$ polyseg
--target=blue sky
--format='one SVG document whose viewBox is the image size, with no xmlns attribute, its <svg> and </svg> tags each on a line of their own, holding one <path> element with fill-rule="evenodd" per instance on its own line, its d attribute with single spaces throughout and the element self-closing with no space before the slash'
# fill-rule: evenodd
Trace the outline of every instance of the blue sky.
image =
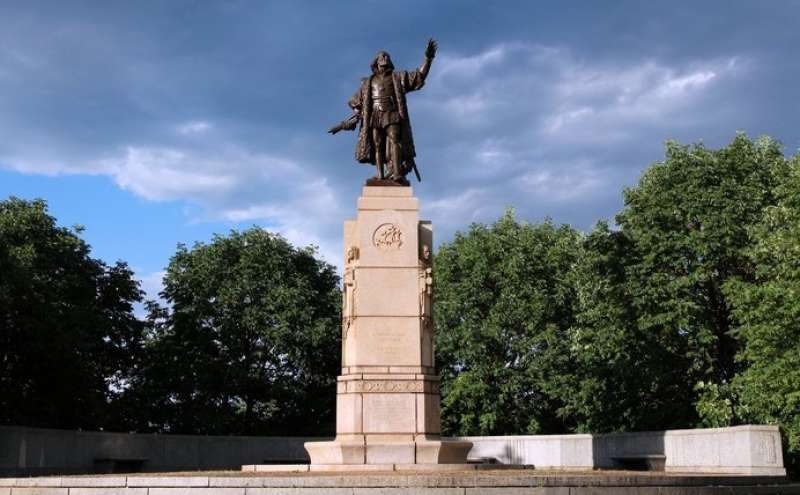
<svg viewBox="0 0 800 495">
<path fill-rule="evenodd" d="M 800 1 L 437 2 L 97 1 L 0 1 L 0 197 L 45 198 L 62 225 L 82 224 L 95 256 L 110 262 L 125 259 L 135 270 L 152 296 L 158 290 L 160 275 L 177 244 L 208 240 L 213 233 L 256 225 L 280 232 L 297 245 L 316 244 L 327 261 L 340 264 L 342 220 L 353 216 L 360 187 L 373 170 L 352 161 L 355 133 L 325 134 L 327 128 L 350 114 L 346 104 L 377 50 L 389 50 L 398 69 L 419 66 L 428 36 L 437 38 L 441 47 L 425 89 L 408 96 L 423 183 L 413 185 L 441 243 L 473 221 L 491 222 L 512 205 L 520 218 L 537 222 L 546 217 L 584 229 L 620 210 L 622 188 L 634 184 L 646 165 L 663 157 L 664 139 L 724 146 L 739 130 L 780 139 L 790 155 L 800 148 L 800 100 L 797 93 Z"/>
</svg>

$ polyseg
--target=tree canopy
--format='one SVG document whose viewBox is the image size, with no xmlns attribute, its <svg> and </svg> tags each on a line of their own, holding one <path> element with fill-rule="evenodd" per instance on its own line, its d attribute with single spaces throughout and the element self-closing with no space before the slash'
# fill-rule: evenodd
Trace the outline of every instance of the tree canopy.
<svg viewBox="0 0 800 495">
<path fill-rule="evenodd" d="M 566 227 L 556 228 L 549 222 L 537 225 L 519 223 L 508 213 L 492 226 L 476 225 L 441 247 L 436 259 L 437 291 L 436 296 L 437 350 L 443 382 L 443 427 L 451 434 L 510 434 L 565 431 L 600 432 L 722 426 L 754 422 L 780 424 L 786 436 L 790 460 L 800 458 L 800 390 L 797 292 L 800 288 L 800 173 L 800 156 L 787 161 L 778 143 L 768 138 L 751 139 L 739 133 L 729 145 L 718 149 L 667 142 L 665 159 L 647 168 L 636 185 L 624 191 L 624 205 L 613 226 L 601 221 L 586 235 Z"/>
<path fill-rule="evenodd" d="M 781 426 L 786 439 L 789 468 L 796 472 L 800 469 L 800 156 L 795 156 L 776 190 L 777 204 L 765 210 L 762 221 L 750 227 L 753 243 L 746 252 L 756 271 L 751 279 L 730 281 L 724 289 L 733 305 L 733 327 L 743 346 L 737 357 L 740 373 L 733 379 L 731 397 L 737 416 L 743 422 L 777 424 Z"/>
<path fill-rule="evenodd" d="M 776 203 L 774 191 L 786 166 L 779 144 L 769 139 L 751 140 L 740 134 L 727 146 L 713 151 L 701 145 L 688 146 L 667 142 L 666 159 L 647 168 L 637 185 L 624 191 L 625 206 L 616 218 L 619 229 L 613 232 L 602 223 L 586 238 L 584 258 L 575 271 L 580 297 L 578 323 L 571 331 L 577 371 L 569 378 L 563 414 L 574 417 L 580 430 L 597 431 L 727 425 L 737 421 L 734 407 L 720 408 L 731 381 L 742 368 L 735 358 L 742 345 L 732 326 L 732 306 L 723 288 L 727 282 L 753 279 L 755 265 L 745 252 L 752 244 L 750 229 L 761 222 L 765 210 Z"/>
<path fill-rule="evenodd" d="M 12 197 L 0 203 L 0 423 L 88 429 L 118 424 L 111 404 L 134 372 L 142 338 L 143 324 L 133 315 L 133 304 L 142 300 L 142 295 L 130 269 L 122 261 L 110 266 L 90 256 L 90 247 L 78 236 L 82 229 L 58 227 L 43 201 L 27 201 Z"/>
<path fill-rule="evenodd" d="M 441 246 L 435 262 L 436 291 L 435 296 L 436 350 L 443 391 L 442 418 L 444 431 L 465 435 L 518 434 L 560 431 L 565 428 L 554 413 L 558 401 L 551 393 L 550 381 L 554 370 L 564 368 L 567 357 L 563 344 L 567 329 L 573 324 L 574 289 L 569 283 L 567 275 L 577 256 L 579 245 L 579 234 L 568 226 L 556 227 L 550 223 L 531 225 L 516 221 L 512 211 L 508 212 L 491 227 L 474 224 L 466 234 L 457 234 L 452 242 Z"/>
<path fill-rule="evenodd" d="M 138 429 L 180 433 L 255 434 L 320 434 L 333 432 L 335 381 L 340 364 L 339 296 L 338 279 L 334 267 L 315 258 L 313 248 L 296 249 L 281 237 L 257 227 L 241 232 L 232 231 L 228 236 L 216 235 L 209 244 L 197 243 L 190 249 L 181 244 L 167 267 L 162 295 L 169 307 L 151 304 L 148 319 L 149 333 L 145 348 L 148 359 L 132 387 L 131 400 L 140 407 Z"/>
</svg>

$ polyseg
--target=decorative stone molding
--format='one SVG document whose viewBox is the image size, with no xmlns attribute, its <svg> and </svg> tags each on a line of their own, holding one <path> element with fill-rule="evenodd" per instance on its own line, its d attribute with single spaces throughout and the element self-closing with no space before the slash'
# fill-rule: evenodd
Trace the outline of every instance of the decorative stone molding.
<svg viewBox="0 0 800 495">
<path fill-rule="evenodd" d="M 337 383 L 337 393 L 422 393 L 439 394 L 439 385 L 438 381 L 428 380 L 353 380 L 351 381 L 341 381 Z"/>
<path fill-rule="evenodd" d="M 372 237 L 374 246 L 383 251 L 399 250 L 403 243 L 403 233 L 397 225 L 390 223 L 384 223 L 375 230 Z"/>
<path fill-rule="evenodd" d="M 340 379 L 356 376 L 356 379 L 361 379 L 357 375 L 362 374 L 391 373 L 429 375 L 438 376 L 435 368 L 431 366 L 346 366 L 341 369 Z"/>
</svg>

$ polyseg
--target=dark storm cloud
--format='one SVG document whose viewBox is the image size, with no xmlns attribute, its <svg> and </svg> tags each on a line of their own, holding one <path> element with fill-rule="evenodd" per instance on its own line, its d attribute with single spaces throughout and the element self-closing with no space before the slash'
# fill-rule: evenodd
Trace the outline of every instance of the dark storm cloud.
<svg viewBox="0 0 800 495">
<path fill-rule="evenodd" d="M 350 113 L 345 104 L 378 48 L 388 50 L 400 69 L 419 65 L 427 36 L 436 36 L 442 48 L 425 89 L 409 97 L 424 182 L 416 187 L 427 213 L 438 225 L 440 241 L 472 220 L 491 221 L 507 206 L 515 206 L 520 217 L 537 220 L 546 216 L 584 228 L 619 209 L 621 187 L 634 183 L 643 167 L 662 156 L 662 142 L 668 138 L 722 145 L 739 129 L 783 139 L 793 153 L 800 143 L 794 50 L 800 40 L 795 28 L 800 4 L 791 2 L 530 2 L 508 3 L 466 2 L 309 2 L 175 2 L 35 2 L 0 5 L 0 166 L 35 174 L 79 173 L 108 175 L 121 187 L 149 200 L 182 200 L 196 207 L 195 220 L 256 221 L 286 233 L 294 242 L 319 242 L 330 260 L 337 261 L 341 220 L 350 214 L 363 178 L 373 170 L 352 163 L 354 134 L 325 135 L 325 129 Z"/>
</svg>

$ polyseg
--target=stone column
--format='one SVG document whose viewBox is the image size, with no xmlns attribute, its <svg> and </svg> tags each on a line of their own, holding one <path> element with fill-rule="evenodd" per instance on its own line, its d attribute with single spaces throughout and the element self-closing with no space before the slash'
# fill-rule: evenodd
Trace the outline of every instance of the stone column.
<svg viewBox="0 0 800 495">
<path fill-rule="evenodd" d="M 345 265 L 343 277 L 342 370 L 337 386 L 337 436 L 334 442 L 310 442 L 305 444 L 312 464 L 408 464 L 465 463 L 471 442 L 444 442 L 440 440 L 440 410 L 439 380 L 434 368 L 432 308 L 433 287 L 432 268 L 432 227 L 430 222 L 420 221 L 418 200 L 410 187 L 365 187 L 358 201 L 357 219 L 344 222 Z"/>
</svg>

